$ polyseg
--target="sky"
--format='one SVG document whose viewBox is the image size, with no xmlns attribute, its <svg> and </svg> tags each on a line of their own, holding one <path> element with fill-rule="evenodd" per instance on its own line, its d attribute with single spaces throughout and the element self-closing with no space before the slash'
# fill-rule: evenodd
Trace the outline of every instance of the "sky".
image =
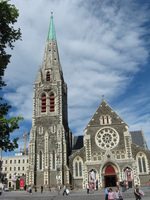
<svg viewBox="0 0 150 200">
<path fill-rule="evenodd" d="M 30 131 L 32 124 L 33 102 L 33 85 L 39 68 L 42 64 L 50 20 L 51 12 L 53 12 L 53 16 L 59 54 L 65 81 L 68 87 L 68 110 L 69 126 L 72 132 L 76 135 L 84 135 L 84 129 L 94 114 L 101 103 L 103 94 L 105 100 L 111 107 L 129 126 L 129 130 L 132 131 L 143 129 L 149 149 L 150 147 L 150 66 L 150 2 L 146 0 L 141 1 L 139 0 L 86 0 L 88 1 L 80 0 L 36 0 L 11 0 L 10 3 L 15 5 L 19 12 L 19 17 L 15 27 L 20 27 L 22 34 L 22 41 L 15 42 L 15 47 L 13 51 L 6 49 L 12 55 L 11 62 L 6 69 L 4 79 L 8 86 L 3 88 L 2 95 L 5 100 L 13 106 L 8 116 L 24 116 L 24 121 L 19 123 L 20 129 L 11 134 L 11 138 L 21 136 L 26 132 Z M 19 148 L 24 148 L 24 139 L 19 139 Z M 11 155 L 15 152 L 7 153 L 3 152 L 2 155 Z"/>
</svg>

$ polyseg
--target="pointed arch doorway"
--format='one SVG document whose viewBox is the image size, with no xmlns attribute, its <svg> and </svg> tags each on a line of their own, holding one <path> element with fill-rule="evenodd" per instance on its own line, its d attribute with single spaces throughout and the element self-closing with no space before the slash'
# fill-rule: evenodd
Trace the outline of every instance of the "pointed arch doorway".
<svg viewBox="0 0 150 200">
<path fill-rule="evenodd" d="M 113 167 L 114 166 L 108 165 L 105 170 L 104 181 L 104 186 L 107 187 L 115 187 L 116 186 L 117 178 L 115 170 Z"/>
</svg>

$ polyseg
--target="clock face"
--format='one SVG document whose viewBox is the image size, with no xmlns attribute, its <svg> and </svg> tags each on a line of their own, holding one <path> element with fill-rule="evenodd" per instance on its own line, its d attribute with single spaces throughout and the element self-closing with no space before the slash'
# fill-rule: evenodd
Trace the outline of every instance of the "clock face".
<svg viewBox="0 0 150 200">
<path fill-rule="evenodd" d="M 97 132 L 97 133 L 95 137 L 95 141 L 98 146 L 102 149 L 112 149 L 116 147 L 119 142 L 119 135 L 116 130 L 113 129 L 108 127 L 108 128 L 106 127 L 101 129 Z"/>
</svg>

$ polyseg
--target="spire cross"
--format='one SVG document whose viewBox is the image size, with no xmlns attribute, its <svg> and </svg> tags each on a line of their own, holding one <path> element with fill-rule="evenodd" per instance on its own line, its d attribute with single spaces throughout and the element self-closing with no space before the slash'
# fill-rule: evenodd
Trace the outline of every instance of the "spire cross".
<svg viewBox="0 0 150 200">
<path fill-rule="evenodd" d="M 102 95 L 102 99 L 104 102 L 104 95 Z"/>
</svg>

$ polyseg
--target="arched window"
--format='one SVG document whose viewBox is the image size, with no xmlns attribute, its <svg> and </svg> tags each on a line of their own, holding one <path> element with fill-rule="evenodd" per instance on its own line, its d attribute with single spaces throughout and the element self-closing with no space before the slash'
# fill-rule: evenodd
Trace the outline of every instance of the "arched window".
<svg viewBox="0 0 150 200">
<path fill-rule="evenodd" d="M 106 116 L 107 122 L 108 125 L 109 123 L 109 116 Z"/>
<path fill-rule="evenodd" d="M 40 162 L 39 168 L 41 171 L 42 167 L 42 152 L 40 150 L 40 160 L 39 158 Z"/>
<path fill-rule="evenodd" d="M 102 121 L 104 125 L 105 123 L 105 118 L 106 117 L 102 116 L 102 120 L 104 121 Z"/>
<path fill-rule="evenodd" d="M 138 160 L 139 172 L 142 173 L 142 167 L 141 162 L 141 158 L 139 156 Z"/>
<path fill-rule="evenodd" d="M 82 157 L 79 157 L 75 158 L 73 162 L 74 164 L 73 163 L 74 169 L 74 175 L 77 179 L 78 178 L 82 177 L 82 168 L 83 162 L 81 158 Z"/>
<path fill-rule="evenodd" d="M 147 159 L 146 155 L 142 152 L 139 152 L 136 157 L 136 158 L 138 165 L 138 169 L 139 173 L 147 173 Z"/>
<path fill-rule="evenodd" d="M 82 164 L 80 160 L 79 165 L 79 176 L 82 177 Z"/>
<path fill-rule="evenodd" d="M 46 95 L 44 95 L 46 94 L 42 95 L 41 102 L 41 112 L 46 112 Z"/>
<path fill-rule="evenodd" d="M 146 168 L 145 159 L 143 156 L 142 159 L 143 171 L 146 172 Z"/>
<path fill-rule="evenodd" d="M 100 124 L 103 125 L 111 124 L 112 122 L 112 120 L 110 116 L 108 115 L 102 115 L 99 120 L 100 120 Z"/>
<path fill-rule="evenodd" d="M 50 75 L 49 70 L 46 75 L 46 81 L 50 81 Z"/>
<path fill-rule="evenodd" d="M 54 112 L 55 110 L 55 98 L 53 93 L 51 93 L 50 96 L 50 112 Z"/>
<path fill-rule="evenodd" d="M 78 177 L 78 162 L 75 162 L 75 176 Z"/>
<path fill-rule="evenodd" d="M 55 169 L 55 151 L 53 150 L 52 158 L 53 162 L 52 164 L 52 168 Z"/>
</svg>

